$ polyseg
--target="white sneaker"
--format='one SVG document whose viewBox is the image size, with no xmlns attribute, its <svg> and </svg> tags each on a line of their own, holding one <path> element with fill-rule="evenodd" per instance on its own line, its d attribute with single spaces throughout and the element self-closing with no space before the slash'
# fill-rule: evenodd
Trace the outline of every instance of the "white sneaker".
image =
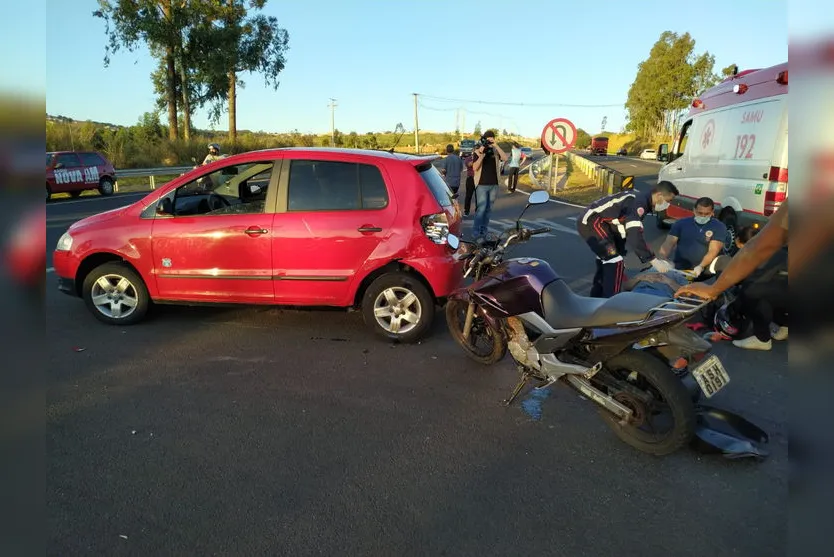
<svg viewBox="0 0 834 557">
<path fill-rule="evenodd" d="M 768 351 L 772 350 L 772 344 L 770 340 L 763 342 L 754 335 L 742 340 L 734 340 L 733 345 L 744 349 Z"/>
<path fill-rule="evenodd" d="M 775 324 L 771 324 L 771 335 L 773 339 L 779 341 L 783 341 L 788 339 L 788 327 L 783 326 L 779 326 Z"/>
</svg>

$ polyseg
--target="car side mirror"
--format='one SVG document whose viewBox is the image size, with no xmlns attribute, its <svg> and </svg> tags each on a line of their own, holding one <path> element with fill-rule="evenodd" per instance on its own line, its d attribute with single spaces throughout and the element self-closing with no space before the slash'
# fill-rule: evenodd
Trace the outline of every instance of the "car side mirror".
<svg viewBox="0 0 834 557">
<path fill-rule="evenodd" d="M 453 250 L 457 250 L 460 245 L 460 240 L 455 234 L 449 233 L 446 238 L 448 246 Z"/>
<path fill-rule="evenodd" d="M 550 198 L 549 193 L 543 190 L 539 190 L 530 194 L 528 200 L 528 204 L 532 205 L 541 204 L 548 202 Z"/>
<path fill-rule="evenodd" d="M 664 143 L 658 146 L 657 153 L 657 161 L 663 161 L 672 160 L 669 152 L 669 148 L 668 144 Z"/>
</svg>

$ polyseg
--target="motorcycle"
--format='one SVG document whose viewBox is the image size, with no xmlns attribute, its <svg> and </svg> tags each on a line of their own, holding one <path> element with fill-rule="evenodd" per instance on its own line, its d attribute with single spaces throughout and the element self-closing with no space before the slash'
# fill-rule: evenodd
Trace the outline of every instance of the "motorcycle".
<svg viewBox="0 0 834 557">
<path fill-rule="evenodd" d="M 666 298 L 642 293 L 622 292 L 608 299 L 583 297 L 574 293 L 546 261 L 534 257 L 506 258 L 508 249 L 550 229 L 525 229 L 520 220 L 531 206 L 546 203 L 550 197 L 544 190 L 532 193 L 514 228 L 474 244 L 449 233 L 448 245 L 464 264 L 464 277 L 475 281 L 450 294 L 445 309 L 449 333 L 470 359 L 486 365 L 496 364 L 509 352 L 519 373 L 519 381 L 504 405 L 510 406 L 530 380 L 541 383 L 535 389 L 547 389 L 559 381 L 597 404 L 601 417 L 620 439 L 638 450 L 655 455 L 669 455 L 694 440 L 700 422 L 695 408 L 703 394 L 709 399 L 728 385 L 730 378 L 719 359 L 710 353 L 712 345 L 684 324 L 709 302 L 698 298 Z M 688 364 L 681 369 L 670 367 L 670 361 L 685 358 Z M 655 423 L 661 415 L 669 415 L 664 423 Z"/>
</svg>

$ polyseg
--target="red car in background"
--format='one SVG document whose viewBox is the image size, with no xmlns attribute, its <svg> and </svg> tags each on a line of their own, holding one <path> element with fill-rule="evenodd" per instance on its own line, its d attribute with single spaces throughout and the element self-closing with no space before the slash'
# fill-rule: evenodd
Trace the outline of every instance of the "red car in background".
<svg viewBox="0 0 834 557">
<path fill-rule="evenodd" d="M 102 155 L 96 152 L 59 151 L 46 153 L 46 199 L 49 200 L 51 195 L 57 193 L 68 193 L 73 197 L 79 197 L 83 191 L 95 189 L 102 195 L 108 196 L 114 194 L 116 181 L 116 173 L 113 164 Z"/>
<path fill-rule="evenodd" d="M 449 231 L 459 235 L 461 216 L 453 195 L 430 158 L 368 150 L 289 148 L 243 153 L 196 168 L 131 205 L 90 217 L 73 224 L 59 240 L 52 262 L 62 291 L 83 298 L 95 318 L 121 327 L 141 321 L 151 303 L 220 303 L 359 307 L 367 324 L 383 337 L 413 343 L 429 330 L 438 304 L 461 283 L 462 271 L 446 241 Z"/>
</svg>

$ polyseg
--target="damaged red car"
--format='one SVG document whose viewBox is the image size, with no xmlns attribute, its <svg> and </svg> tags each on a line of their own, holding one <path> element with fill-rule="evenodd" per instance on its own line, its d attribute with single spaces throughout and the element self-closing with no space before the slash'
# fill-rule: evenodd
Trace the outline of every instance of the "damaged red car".
<svg viewBox="0 0 834 557">
<path fill-rule="evenodd" d="M 448 232 L 459 234 L 461 216 L 457 203 L 431 158 L 368 150 L 288 148 L 243 153 L 200 167 L 176 179 L 132 205 L 89 217 L 73 224 L 59 240 L 52 259 L 60 291 L 82 298 L 93 315 L 103 322 L 121 326 L 140 322 L 152 304 L 267 304 L 293 306 L 330 306 L 361 309 L 365 322 L 384 337 L 405 342 L 415 342 L 429 330 L 437 307 L 459 285 L 462 269 L 445 243 Z"/>
</svg>

